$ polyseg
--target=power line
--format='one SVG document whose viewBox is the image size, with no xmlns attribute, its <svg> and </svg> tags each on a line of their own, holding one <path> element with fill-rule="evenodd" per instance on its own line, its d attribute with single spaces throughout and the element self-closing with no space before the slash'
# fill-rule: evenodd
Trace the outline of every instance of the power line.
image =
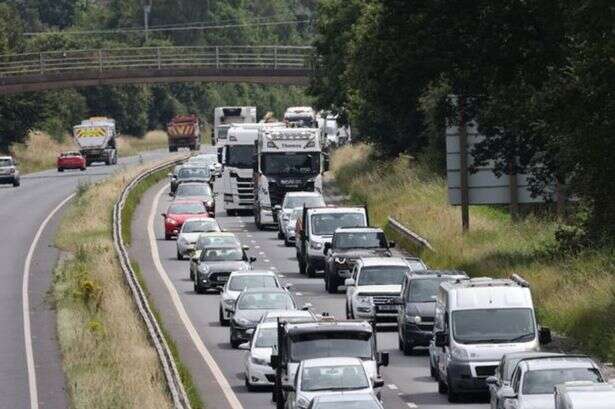
<svg viewBox="0 0 615 409">
<path fill-rule="evenodd" d="M 224 29 L 254 26 L 266 26 L 289 25 L 294 25 L 304 23 L 309 23 L 311 19 L 304 19 L 300 20 L 292 20 L 269 22 L 259 22 L 235 24 L 219 24 L 215 25 L 199 24 L 190 23 L 190 25 L 184 26 L 172 26 L 168 27 L 162 26 L 157 26 L 149 27 L 147 31 L 152 32 L 182 31 L 199 30 Z M 22 34 L 25 36 L 42 36 L 62 34 L 72 35 L 95 34 L 120 34 L 141 33 L 146 30 L 143 28 L 125 28 L 123 29 L 97 30 L 73 31 L 41 32 L 27 32 Z"/>
</svg>

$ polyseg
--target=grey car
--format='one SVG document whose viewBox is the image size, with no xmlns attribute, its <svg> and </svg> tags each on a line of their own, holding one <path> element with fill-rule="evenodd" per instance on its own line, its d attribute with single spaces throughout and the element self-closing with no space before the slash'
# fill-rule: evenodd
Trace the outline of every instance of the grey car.
<svg viewBox="0 0 615 409">
<path fill-rule="evenodd" d="M 274 310 L 292 310 L 296 309 L 296 304 L 294 299 L 286 289 L 280 288 L 254 288 L 243 291 L 236 301 L 232 317 L 230 321 L 230 343 L 232 347 L 236 349 L 241 344 L 250 340 L 251 334 L 263 316 L 268 312 Z"/>
<path fill-rule="evenodd" d="M 12 157 L 8 156 L 0 156 L 0 184 L 11 184 L 15 187 L 20 186 L 20 173 L 17 167 L 17 162 Z"/>
<path fill-rule="evenodd" d="M 248 270 L 252 269 L 251 265 L 256 259 L 252 257 L 248 257 L 244 249 L 240 246 L 221 246 L 219 247 L 209 247 L 201 251 L 200 257 L 194 282 L 194 288 L 195 292 L 201 294 L 208 290 L 215 290 L 220 291 L 227 282 L 231 272 Z"/>
</svg>

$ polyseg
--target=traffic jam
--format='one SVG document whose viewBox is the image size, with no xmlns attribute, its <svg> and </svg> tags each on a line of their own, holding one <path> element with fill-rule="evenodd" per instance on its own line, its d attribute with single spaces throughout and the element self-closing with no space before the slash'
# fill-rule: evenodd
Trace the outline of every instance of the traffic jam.
<svg viewBox="0 0 615 409">
<path fill-rule="evenodd" d="M 587 356 L 542 351 L 552 341 L 550 330 L 539 325 L 529 284 L 519 273 L 507 278 L 470 277 L 463 271 L 431 268 L 420 259 L 399 248 L 381 228 L 371 225 L 367 206 L 329 203 L 323 180 L 331 150 L 351 141 L 350 128 L 331 129 L 335 119 L 306 107 L 289 107 L 281 122 L 271 118 L 257 123 L 255 107 L 218 107 L 214 113 L 213 143 L 216 152 L 195 154 L 169 173 L 169 201 L 161 215 L 165 240 L 175 240 L 177 261 L 182 261 L 195 293 L 218 297 L 218 325 L 227 329 L 228 348 L 244 354 L 242 379 L 248 392 L 270 392 L 271 402 L 278 409 L 372 409 L 394 407 L 384 393 L 390 356 L 379 344 L 378 335 L 397 336 L 398 350 L 405 356 L 421 355 L 427 358 L 431 382 L 448 402 L 489 404 L 491 409 L 572 408 L 570 402 L 613 391 L 599 365 Z M 254 240 L 246 243 L 246 236 L 225 227 L 222 219 L 250 217 L 256 232 L 269 232 L 293 258 L 298 277 L 323 293 L 301 298 L 281 269 L 256 267 L 261 257 L 254 256 Z M 343 315 L 317 309 L 311 302 L 329 295 L 343 296 Z"/>
</svg>

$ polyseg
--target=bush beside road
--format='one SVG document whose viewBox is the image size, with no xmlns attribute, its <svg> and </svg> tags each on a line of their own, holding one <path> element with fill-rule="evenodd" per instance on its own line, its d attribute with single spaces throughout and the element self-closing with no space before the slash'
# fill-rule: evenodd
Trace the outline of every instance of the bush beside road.
<svg viewBox="0 0 615 409">
<path fill-rule="evenodd" d="M 615 325 L 613 321 L 615 314 L 615 249 L 595 251 L 588 250 L 576 255 L 563 254 L 557 250 L 554 235 L 557 223 L 535 216 L 529 216 L 522 220 L 513 222 L 506 211 L 493 207 L 470 207 L 471 231 L 465 235 L 461 234 L 460 209 L 447 205 L 446 180 L 428 171 L 427 167 L 403 157 L 381 163 L 371 157 L 371 148 L 365 145 L 355 145 L 338 149 L 332 156 L 331 169 L 340 188 L 355 201 L 368 204 L 372 224 L 385 226 L 390 214 L 403 224 L 428 240 L 437 252 L 422 251 L 400 241 L 402 246 L 414 253 L 418 253 L 429 265 L 440 268 L 455 268 L 464 270 L 473 276 L 508 276 L 514 272 L 519 273 L 531 283 L 534 299 L 538 305 L 539 321 L 572 338 L 584 350 L 610 362 L 615 361 Z"/>
</svg>

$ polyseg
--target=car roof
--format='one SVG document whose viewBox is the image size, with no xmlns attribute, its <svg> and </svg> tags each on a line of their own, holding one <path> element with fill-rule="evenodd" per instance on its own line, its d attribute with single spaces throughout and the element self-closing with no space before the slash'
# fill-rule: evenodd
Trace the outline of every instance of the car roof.
<svg viewBox="0 0 615 409">
<path fill-rule="evenodd" d="M 419 270 L 409 271 L 406 275 L 408 278 L 417 279 L 439 277 L 449 277 L 452 279 L 460 279 L 469 278 L 465 272 L 458 270 L 444 270 L 428 269 L 423 270 Z"/>
<path fill-rule="evenodd" d="M 303 367 L 306 368 L 326 366 L 337 366 L 362 365 L 361 359 L 354 357 L 327 357 L 325 358 L 316 358 L 304 360 L 302 362 Z"/>
<path fill-rule="evenodd" d="M 342 213 L 364 213 L 366 208 L 362 207 L 313 207 L 315 208 L 308 207 L 307 210 L 310 214 L 319 214 Z"/>
<path fill-rule="evenodd" d="M 276 276 L 276 273 L 272 271 L 268 270 L 243 270 L 241 271 L 236 271 L 231 273 L 231 277 L 242 276 Z"/>
<path fill-rule="evenodd" d="M 522 359 L 517 365 L 517 367 L 521 367 L 526 371 L 573 368 L 597 368 L 597 366 L 590 357 L 580 356 L 576 356 L 560 355 L 562 356 L 530 358 Z"/>
<path fill-rule="evenodd" d="M 405 258 L 401 257 L 366 257 L 358 259 L 357 263 L 363 267 L 386 266 L 398 266 L 409 267 L 408 262 Z"/>
<path fill-rule="evenodd" d="M 383 230 L 381 228 L 373 227 L 340 227 L 335 230 L 334 234 L 341 233 L 383 233 Z"/>
</svg>

